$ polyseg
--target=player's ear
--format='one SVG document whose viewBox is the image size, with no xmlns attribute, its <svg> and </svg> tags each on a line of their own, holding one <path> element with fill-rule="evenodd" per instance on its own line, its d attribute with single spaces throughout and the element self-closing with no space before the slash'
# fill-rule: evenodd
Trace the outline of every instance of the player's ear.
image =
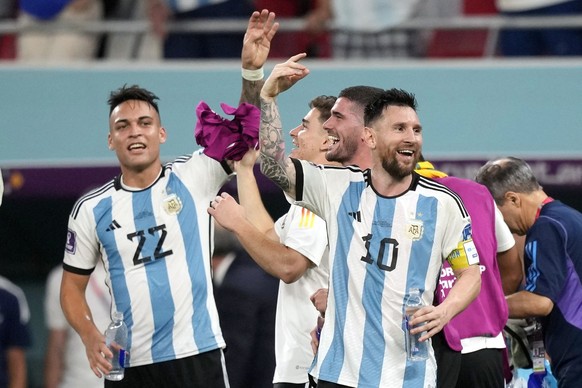
<svg viewBox="0 0 582 388">
<path fill-rule="evenodd" d="M 371 149 L 375 149 L 376 147 L 376 132 L 371 128 L 366 126 L 363 130 L 362 135 L 362 139 L 365 144 Z"/>
<path fill-rule="evenodd" d="M 113 150 L 112 140 L 111 135 L 112 134 L 108 133 L 108 138 L 107 140 L 108 144 L 108 148 L 109 150 Z"/>
<path fill-rule="evenodd" d="M 162 144 L 166 142 L 167 138 L 167 134 L 165 129 L 164 127 L 160 127 L 159 134 L 160 143 Z"/>
</svg>

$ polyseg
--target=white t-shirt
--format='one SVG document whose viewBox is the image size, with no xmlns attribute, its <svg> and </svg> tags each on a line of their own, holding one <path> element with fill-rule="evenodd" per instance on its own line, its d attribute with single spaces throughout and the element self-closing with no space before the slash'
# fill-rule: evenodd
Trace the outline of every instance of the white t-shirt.
<svg viewBox="0 0 582 388">
<path fill-rule="evenodd" d="M 279 287 L 276 318 L 275 343 L 276 366 L 273 383 L 289 383 L 300 384 L 308 382 L 308 372 L 313 360 L 313 355 L 310 333 L 314 328 L 317 322 L 318 313 L 310 300 L 310 296 L 319 289 L 328 287 L 328 257 L 326 224 L 322 219 L 307 209 L 292 204 L 288 212 L 275 223 L 275 230 L 284 245 L 297 251 L 309 259 L 315 266 L 311 268 L 298 280 L 290 284 L 281 281 Z"/>
</svg>

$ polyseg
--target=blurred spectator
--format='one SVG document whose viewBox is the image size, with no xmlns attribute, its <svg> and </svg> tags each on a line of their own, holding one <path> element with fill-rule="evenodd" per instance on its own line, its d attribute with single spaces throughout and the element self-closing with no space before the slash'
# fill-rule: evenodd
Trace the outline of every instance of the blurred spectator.
<svg viewBox="0 0 582 388">
<path fill-rule="evenodd" d="M 46 31 L 38 30 L 22 31 L 18 37 L 17 58 L 22 61 L 40 61 L 44 62 L 69 61 L 84 61 L 91 60 L 96 57 L 100 36 L 96 34 L 72 30 Z M 102 0 L 20 0 L 20 7 L 19 22 L 23 28 L 36 28 L 41 27 L 49 21 L 57 22 L 77 27 L 82 26 L 88 22 L 101 20 L 103 16 L 103 7 Z"/>
<path fill-rule="evenodd" d="M 279 20 L 287 18 L 299 18 L 303 19 L 304 31 L 278 31 L 277 35 L 274 37 L 269 56 L 272 58 L 287 58 L 298 53 L 303 52 L 307 53 L 309 58 L 331 57 L 330 36 L 327 23 L 331 17 L 330 0 L 254 0 L 256 10 L 268 9 L 276 14 Z"/>
<path fill-rule="evenodd" d="M 16 55 L 15 51 L 15 34 L 10 34 L 0 35 L 0 60 L 10 59 L 14 59 Z M 17 4 L 17 0 L 2 0 L 0 3 L 0 21 L 8 21 L 16 18 L 18 6 Z"/>
<path fill-rule="evenodd" d="M 27 301 L 24 292 L 17 286 L 5 278 L 0 276 L 0 388 L 27 388 L 27 374 L 26 353 L 25 349 L 31 345 L 30 331 L 28 326 L 30 315 Z"/>
<path fill-rule="evenodd" d="M 582 55 L 582 28 L 523 29 L 509 29 L 501 29 L 499 43 L 500 55 L 507 56 L 576 56 Z M 549 16 L 569 15 L 571 16 L 582 15 L 582 0 L 496 0 L 497 9 L 505 16 L 516 17 Z"/>
<path fill-rule="evenodd" d="M 100 50 L 99 57 L 110 60 L 129 60 L 134 59 L 156 61 L 162 58 L 162 43 L 159 37 L 151 30 L 145 33 L 138 32 L 136 33 L 107 33 L 103 38 Z M 142 0 L 103 0 L 105 7 L 105 19 L 115 21 L 144 21 L 148 19 L 148 3 Z"/>
<path fill-rule="evenodd" d="M 68 323 L 60 306 L 60 288 L 63 271 L 62 265 L 58 265 L 50 273 L 47 279 L 44 305 L 46 325 L 48 330 L 48 337 L 45 357 L 44 388 L 103 388 L 103 381 L 94 374 L 91 369 L 85 353 L 85 348 L 80 337 Z M 91 275 L 86 292 L 86 297 L 92 313 L 94 321 L 99 329 L 104 332 L 110 320 L 111 297 L 105 283 L 105 272 L 100 262 Z"/>
<path fill-rule="evenodd" d="M 215 248 L 213 257 L 214 285 L 214 293 L 223 335 L 226 342 L 225 360 L 231 388 L 272 388 L 272 379 L 275 367 L 274 342 L 275 319 L 278 290 L 278 280 L 264 272 L 242 249 L 236 237 L 215 223 Z"/>
<path fill-rule="evenodd" d="M 177 32 L 167 32 L 167 20 L 180 21 L 195 21 L 201 19 L 233 19 L 240 18 L 246 20 L 252 13 L 254 8 L 251 0 L 213 0 L 209 1 L 189 0 L 172 1 L 168 0 L 148 0 L 148 13 L 154 32 L 164 40 L 163 47 L 163 58 L 168 59 L 216 58 L 239 58 L 241 54 L 244 31 L 236 32 L 213 33 Z"/>
<path fill-rule="evenodd" d="M 337 58 L 402 58 L 418 56 L 420 52 L 418 34 L 415 30 L 397 30 L 399 24 L 409 20 L 415 16 L 421 2 L 417 0 L 363 0 L 359 1 L 347 0 L 325 0 L 331 3 L 334 33 L 332 38 L 333 56 Z"/>
</svg>

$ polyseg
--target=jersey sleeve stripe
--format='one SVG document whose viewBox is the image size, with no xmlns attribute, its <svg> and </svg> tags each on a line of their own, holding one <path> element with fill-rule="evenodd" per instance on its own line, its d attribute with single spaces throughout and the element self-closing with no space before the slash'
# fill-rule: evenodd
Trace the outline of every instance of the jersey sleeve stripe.
<svg viewBox="0 0 582 388">
<path fill-rule="evenodd" d="M 296 191 L 295 196 L 296 201 L 302 201 L 303 199 L 304 177 L 302 165 L 300 161 L 296 159 L 292 158 L 290 158 L 295 167 L 296 173 L 296 183 L 295 181 Z"/>
<path fill-rule="evenodd" d="M 82 275 L 87 276 L 91 275 L 94 270 L 94 268 L 88 269 L 83 269 L 75 267 L 72 266 L 65 263 L 63 263 L 63 268 L 64 270 L 78 275 Z"/>
</svg>

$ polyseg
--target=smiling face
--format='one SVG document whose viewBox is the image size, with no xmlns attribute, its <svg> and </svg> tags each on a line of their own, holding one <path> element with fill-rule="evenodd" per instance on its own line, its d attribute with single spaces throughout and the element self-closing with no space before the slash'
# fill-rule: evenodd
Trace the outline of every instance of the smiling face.
<svg viewBox="0 0 582 388">
<path fill-rule="evenodd" d="M 399 106 L 389 106 L 384 109 L 382 114 L 373 124 L 375 145 L 372 147 L 375 157 L 380 159 L 382 168 L 392 176 L 396 178 L 401 179 L 411 174 L 419 160 L 422 147 L 422 128 L 415 110 L 409 107 Z"/>
<path fill-rule="evenodd" d="M 111 113 L 109 122 L 110 128 L 108 139 L 109 149 L 115 151 L 121 166 L 122 173 L 126 179 L 141 174 L 158 174 L 161 167 L 160 154 L 160 145 L 166 141 L 166 131 L 161 125 L 159 115 L 153 107 L 146 102 L 138 100 L 128 100 L 115 107 Z"/>
<path fill-rule="evenodd" d="M 290 131 L 291 138 L 295 147 L 290 153 L 290 157 L 308 161 L 315 163 L 326 163 L 325 155 L 328 145 L 328 134 L 323 128 L 320 111 L 313 107 L 302 120 L 302 124 Z"/>
<path fill-rule="evenodd" d="M 359 152 L 369 152 L 363 143 L 364 115 L 363 109 L 355 103 L 344 97 L 340 97 L 336 101 L 333 107 L 331 116 L 324 124 L 324 129 L 327 131 L 330 142 L 326 157 L 328 161 L 335 161 L 347 165 L 351 164 Z"/>
</svg>

